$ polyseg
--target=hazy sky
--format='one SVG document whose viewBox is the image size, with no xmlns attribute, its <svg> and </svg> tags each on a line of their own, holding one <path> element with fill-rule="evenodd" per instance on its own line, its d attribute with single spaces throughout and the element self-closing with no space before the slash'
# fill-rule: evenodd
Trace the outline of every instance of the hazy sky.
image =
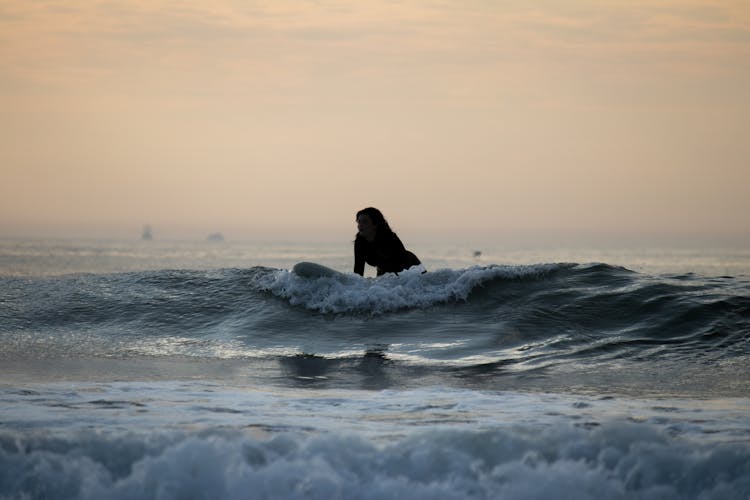
<svg viewBox="0 0 750 500">
<path fill-rule="evenodd" d="M 370 204 L 381 208 L 403 238 L 511 238 L 521 235 L 663 235 L 748 238 L 750 223 L 750 2 L 697 0 L 317 1 L 1 1 L 0 10 L 0 235 L 52 235 L 139 236 L 142 224 L 150 223 L 158 236 L 202 238 L 217 230 L 229 237 L 352 238 L 355 211 Z"/>
</svg>

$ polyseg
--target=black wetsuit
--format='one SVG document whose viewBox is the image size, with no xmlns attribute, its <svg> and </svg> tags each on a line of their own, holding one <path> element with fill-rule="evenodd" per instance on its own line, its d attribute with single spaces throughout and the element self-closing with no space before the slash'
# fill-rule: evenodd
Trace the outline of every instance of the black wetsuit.
<svg viewBox="0 0 750 500">
<path fill-rule="evenodd" d="M 394 232 L 382 235 L 378 234 L 373 242 L 369 242 L 363 237 L 357 235 L 354 245 L 355 262 L 354 267 L 354 272 L 360 275 L 364 275 L 365 263 L 377 267 L 377 276 L 390 272 L 399 272 L 421 263 L 415 254 L 405 249 L 403 244 Z"/>
</svg>

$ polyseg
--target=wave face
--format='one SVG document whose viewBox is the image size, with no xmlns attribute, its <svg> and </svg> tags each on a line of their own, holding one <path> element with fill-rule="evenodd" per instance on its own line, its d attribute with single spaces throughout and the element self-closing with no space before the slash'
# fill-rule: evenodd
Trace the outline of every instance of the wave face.
<svg viewBox="0 0 750 500">
<path fill-rule="evenodd" d="M 205 271 L 168 270 L 112 274 L 83 274 L 49 278 L 0 278 L 0 358 L 183 356 L 211 359 L 298 358 L 301 354 L 339 361 L 373 352 L 392 361 L 415 365 L 524 371 L 570 364 L 593 366 L 626 362 L 667 362 L 675 370 L 695 365 L 736 367 L 747 361 L 750 353 L 750 282 L 746 278 L 693 276 L 651 276 L 604 264 L 583 265 L 563 263 L 516 266 L 478 266 L 455 270 L 445 269 L 421 274 L 418 269 L 375 279 L 348 274 L 330 278 L 304 279 L 287 270 L 262 267 Z"/>
</svg>

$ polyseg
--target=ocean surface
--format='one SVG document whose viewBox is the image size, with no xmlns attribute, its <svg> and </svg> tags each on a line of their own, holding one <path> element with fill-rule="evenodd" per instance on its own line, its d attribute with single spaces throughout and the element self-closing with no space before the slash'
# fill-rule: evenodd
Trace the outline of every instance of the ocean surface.
<svg viewBox="0 0 750 500">
<path fill-rule="evenodd" d="M 407 498 L 412 499 L 750 499 L 750 249 L 622 248 L 472 248 L 410 244 L 426 267 L 379 278 L 352 275 L 351 242 L 305 244 L 298 242 L 194 242 L 0 239 L 0 499 L 261 499 Z M 342 271 L 341 277 L 303 279 L 289 270 L 299 261 L 314 261 Z"/>
</svg>

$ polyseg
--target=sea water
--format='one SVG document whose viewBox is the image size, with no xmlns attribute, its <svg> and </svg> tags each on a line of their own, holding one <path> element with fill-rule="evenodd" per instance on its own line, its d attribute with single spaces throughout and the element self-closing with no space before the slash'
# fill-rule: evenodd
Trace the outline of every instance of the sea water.
<svg viewBox="0 0 750 500">
<path fill-rule="evenodd" d="M 352 275 L 351 243 L 254 243 L 0 240 L 0 498 L 489 498 L 747 499 L 750 487 L 750 251 L 742 249 L 514 249 L 411 245 L 429 272 L 416 269 L 379 278 Z M 301 260 L 315 261 L 343 272 L 337 277 L 304 280 L 289 270 Z"/>
</svg>

